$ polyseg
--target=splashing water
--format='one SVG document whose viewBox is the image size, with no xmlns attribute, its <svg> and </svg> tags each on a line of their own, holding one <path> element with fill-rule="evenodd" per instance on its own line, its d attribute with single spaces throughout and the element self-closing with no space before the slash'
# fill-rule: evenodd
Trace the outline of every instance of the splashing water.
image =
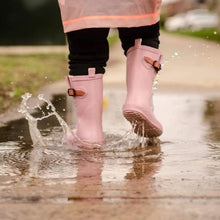
<svg viewBox="0 0 220 220">
<path fill-rule="evenodd" d="M 47 145 L 40 132 L 37 127 L 38 123 L 38 121 L 41 121 L 54 115 L 57 119 L 62 128 L 64 133 L 64 138 L 66 133 L 71 133 L 72 132 L 65 121 L 61 118 L 59 114 L 57 113 L 55 108 L 51 102 L 45 99 L 43 94 L 38 95 L 38 100 L 43 102 L 46 103 L 46 108 L 48 112 L 46 113 L 43 111 L 39 104 L 35 105 L 36 106 L 30 107 L 28 104 L 29 99 L 33 96 L 31 95 L 33 94 L 27 93 L 22 96 L 22 101 L 18 111 L 19 112 L 24 115 L 28 122 L 30 134 L 34 146 L 37 145 L 44 147 Z M 36 109 L 40 109 L 43 116 L 41 117 L 36 118 L 34 117 L 30 114 L 30 110 L 34 110 Z"/>
<path fill-rule="evenodd" d="M 38 146 L 43 147 L 43 148 L 47 146 L 47 141 L 42 137 L 41 133 L 38 128 L 38 122 L 48 118 L 54 115 L 57 119 L 62 128 L 63 132 L 64 133 L 63 138 L 65 138 L 67 133 L 72 133 L 73 136 L 72 130 L 71 130 L 67 124 L 56 111 L 56 109 L 53 104 L 49 101 L 45 99 L 43 94 L 38 95 L 38 100 L 46 104 L 46 110 L 47 112 L 45 113 L 39 103 L 32 107 L 32 106 L 28 105 L 28 101 L 32 98 L 32 94 L 28 93 L 27 93 L 22 96 L 22 101 L 18 111 L 19 112 L 24 115 L 24 116 L 28 122 L 30 134 L 33 144 L 33 146 Z M 130 138 L 128 138 L 133 136 L 135 127 L 136 127 L 134 122 L 132 130 L 121 137 L 121 141 L 125 142 L 125 141 L 130 139 Z M 38 109 L 41 111 L 42 115 L 41 117 L 33 117 L 30 112 L 31 110 L 35 110 Z M 146 141 L 143 137 L 144 137 L 143 131 L 140 131 L 140 133 L 139 142 L 142 143 L 142 147 Z M 112 145 L 119 144 L 117 140 L 116 142 L 118 143 L 112 142 L 114 143 L 108 143 L 108 145 Z M 135 139 L 133 138 L 135 137 L 131 138 L 131 139 Z"/>
<path fill-rule="evenodd" d="M 19 112 L 24 115 L 24 116 L 28 122 L 30 134 L 33 144 L 34 148 L 31 153 L 30 157 L 29 168 L 29 176 L 33 177 L 37 177 L 39 169 L 43 155 L 45 149 L 47 145 L 47 141 L 43 139 L 41 133 L 37 127 L 38 126 L 38 122 L 48 118 L 52 116 L 55 116 L 61 126 L 64 133 L 63 138 L 64 139 L 65 138 L 67 133 L 72 133 L 71 129 L 69 128 L 67 124 L 60 116 L 56 111 L 56 110 L 53 104 L 49 101 L 45 99 L 43 94 L 38 95 L 38 100 L 46 104 L 46 114 L 43 110 L 42 107 L 38 104 L 32 107 L 28 105 L 28 101 L 31 99 L 32 95 L 33 94 L 27 93 L 22 96 L 22 101 L 18 111 Z M 36 118 L 31 115 L 30 111 L 32 110 L 36 110 L 37 109 L 41 110 L 42 116 L 43 117 L 38 117 Z M 63 144 L 63 139 L 62 141 Z"/>
<path fill-rule="evenodd" d="M 61 141 L 61 146 L 63 146 L 64 141 L 68 133 L 72 133 L 74 135 L 71 130 L 67 124 L 56 111 L 56 109 L 52 103 L 44 98 L 44 95 L 40 94 L 37 98 L 41 102 L 47 105 L 45 107 L 41 107 L 39 103 L 34 105 L 33 107 L 27 102 L 32 98 L 32 94 L 27 93 L 22 96 L 22 101 L 20 106 L 18 110 L 25 117 L 28 122 L 30 134 L 34 147 L 30 155 L 29 166 L 29 177 L 37 177 L 39 174 L 39 170 L 42 160 L 45 151 L 50 144 L 47 139 L 43 137 L 38 127 L 38 122 L 48 118 L 52 116 L 56 117 L 64 133 L 62 143 Z M 128 132 L 124 136 L 117 137 L 114 135 L 106 135 L 105 147 L 101 150 L 104 152 L 113 151 L 117 145 L 117 152 L 124 152 L 129 151 L 135 147 L 140 146 L 138 147 L 144 148 L 148 146 L 150 139 L 144 137 L 144 131 L 140 132 L 141 136 L 137 137 L 134 133 L 135 125 L 133 125 L 133 130 Z M 42 117 L 33 117 L 30 112 L 39 109 L 41 113 Z M 157 143 L 155 141 L 151 139 L 151 143 Z"/>
</svg>

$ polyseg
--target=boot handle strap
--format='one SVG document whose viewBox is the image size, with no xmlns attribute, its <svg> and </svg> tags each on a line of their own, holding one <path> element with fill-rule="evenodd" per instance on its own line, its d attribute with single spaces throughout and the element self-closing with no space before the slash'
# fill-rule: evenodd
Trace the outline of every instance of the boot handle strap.
<svg viewBox="0 0 220 220">
<path fill-rule="evenodd" d="M 76 90 L 73 88 L 69 88 L 68 91 L 68 95 L 71 96 L 76 97 L 77 96 L 81 96 L 85 95 L 85 92 L 81 90 Z"/>
<path fill-rule="evenodd" d="M 159 61 L 155 60 L 153 60 L 149 57 L 144 57 L 145 61 L 151 65 L 152 65 L 156 72 L 159 73 L 157 72 L 161 70 L 161 65 Z"/>
</svg>

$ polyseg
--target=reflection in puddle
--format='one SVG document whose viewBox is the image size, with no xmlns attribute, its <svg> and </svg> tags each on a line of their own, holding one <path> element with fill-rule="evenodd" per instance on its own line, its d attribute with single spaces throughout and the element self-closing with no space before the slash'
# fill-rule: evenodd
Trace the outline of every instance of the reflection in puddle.
<svg viewBox="0 0 220 220">
<path fill-rule="evenodd" d="M 220 141 L 220 100 L 212 99 L 214 100 L 207 100 L 206 103 L 206 107 L 204 111 L 204 119 L 207 124 L 209 124 L 209 128 L 208 132 L 207 139 L 209 139 L 214 142 L 216 142 Z"/>
<path fill-rule="evenodd" d="M 220 158 L 220 111 L 220 100 L 218 99 L 209 99 L 211 100 L 206 100 L 206 107 L 204 111 L 204 120 L 208 125 L 209 127 L 206 135 L 206 139 L 208 139 L 210 143 L 208 143 L 209 151 L 209 157 L 214 160 L 219 162 Z M 216 172 L 220 170 L 219 166 L 216 166 L 212 165 L 214 166 L 210 166 L 206 169 L 208 169 L 210 174 L 211 175 L 215 176 L 217 174 Z"/>
<path fill-rule="evenodd" d="M 132 171 L 131 172 L 126 174 L 126 179 L 139 179 L 144 177 L 145 176 L 149 175 L 153 176 L 158 169 L 159 167 L 159 163 L 157 163 L 161 161 L 161 148 L 158 144 L 158 146 L 152 146 L 146 149 L 141 148 L 139 149 L 135 149 L 133 152 L 134 156 L 133 163 Z"/>
</svg>

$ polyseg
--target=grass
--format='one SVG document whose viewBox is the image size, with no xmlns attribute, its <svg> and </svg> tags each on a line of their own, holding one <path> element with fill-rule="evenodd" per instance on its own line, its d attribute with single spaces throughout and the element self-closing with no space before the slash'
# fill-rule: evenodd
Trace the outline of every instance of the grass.
<svg viewBox="0 0 220 220">
<path fill-rule="evenodd" d="M 108 37 L 109 47 L 110 47 L 116 42 L 119 40 L 119 36 L 116 34 L 114 35 L 112 35 Z"/>
<path fill-rule="evenodd" d="M 15 103 L 21 100 L 21 95 L 27 92 L 34 93 L 41 87 L 47 84 L 64 78 L 64 75 L 67 74 L 67 58 L 66 54 L 37 54 L 33 55 L 1 55 L 0 58 L 0 114 L 1 113 Z"/>
<path fill-rule="evenodd" d="M 27 92 L 35 94 L 41 87 L 48 84 L 65 78 L 63 77 L 68 74 L 67 54 L 62 54 L 41 54 L 19 55 L 0 55 L 0 113 L 4 112 L 7 109 L 11 106 L 21 101 L 21 95 Z M 111 47 L 118 39 L 118 35 L 114 35 L 108 38 L 109 44 Z"/>
<path fill-rule="evenodd" d="M 219 42 L 220 44 L 220 32 L 216 31 L 218 30 L 212 29 L 203 29 L 201 30 L 196 31 L 190 30 L 186 30 L 172 31 L 168 31 L 166 32 L 177 34 L 188 36 L 200 38 L 212 41 Z"/>
</svg>

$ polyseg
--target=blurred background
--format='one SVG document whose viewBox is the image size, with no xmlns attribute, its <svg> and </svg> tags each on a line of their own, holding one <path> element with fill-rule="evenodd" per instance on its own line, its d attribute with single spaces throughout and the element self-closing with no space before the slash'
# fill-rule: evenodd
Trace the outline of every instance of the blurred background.
<svg viewBox="0 0 220 220">
<path fill-rule="evenodd" d="M 0 45 L 60 45 L 65 44 L 65 40 L 62 28 L 58 4 L 56 0 L 9 0 L 1 2 L 0 13 L 0 22 L 1 28 L 0 41 Z"/>
<path fill-rule="evenodd" d="M 58 5 L 57 0 L 10 0 L 6 1 L 2 1 L 0 11 L 1 34 L 0 41 L 0 45 L 61 45 L 65 44 L 65 39 L 63 32 Z M 188 31 L 192 32 L 199 31 L 203 29 L 209 29 L 213 35 L 213 30 L 220 30 L 219 18 L 220 12 L 220 0 L 163 0 L 161 11 L 161 25 L 165 30 L 172 31 Z"/>
<path fill-rule="evenodd" d="M 220 23 L 219 21 L 220 17 L 220 0 L 183 0 L 185 1 L 177 0 L 163 0 L 162 8 L 161 13 L 161 25 L 163 29 L 172 32 L 188 35 L 200 37 L 212 40 L 219 41 L 219 37 Z"/>
</svg>

